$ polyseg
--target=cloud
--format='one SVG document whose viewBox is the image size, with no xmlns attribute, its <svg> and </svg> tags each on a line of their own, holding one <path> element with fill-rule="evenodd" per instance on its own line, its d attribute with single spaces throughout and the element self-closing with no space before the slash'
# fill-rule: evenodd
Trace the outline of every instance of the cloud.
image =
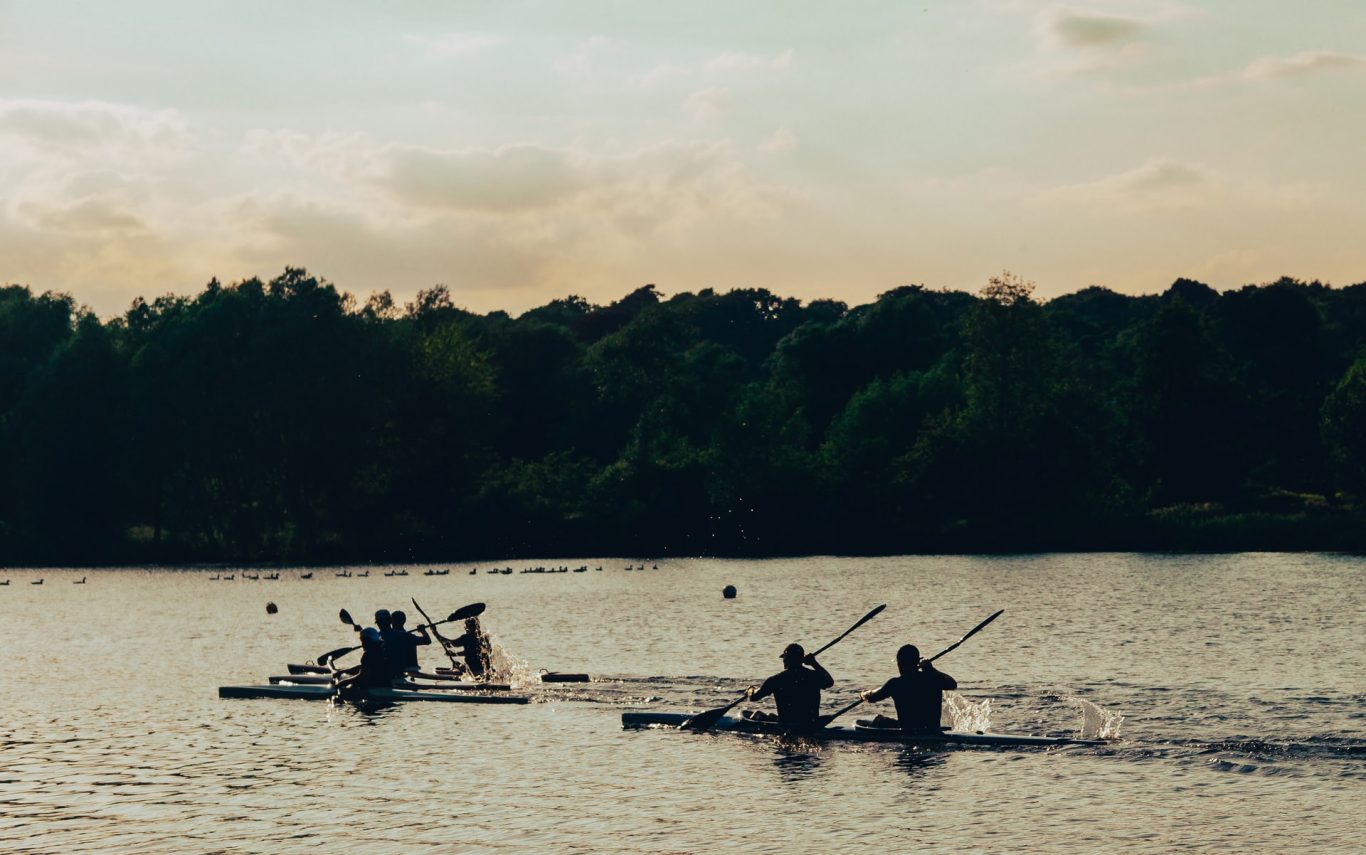
<svg viewBox="0 0 1366 855">
<path fill-rule="evenodd" d="M 731 99 L 729 90 L 721 87 L 713 87 L 693 92 L 684 100 L 683 109 L 698 121 L 712 121 L 722 119 L 731 112 Z"/>
<path fill-rule="evenodd" d="M 1252 62 L 1242 71 L 1241 76 L 1249 80 L 1298 77 L 1339 70 L 1366 70 L 1366 55 L 1349 54 L 1328 50 L 1312 50 L 1285 57 L 1263 57 Z"/>
<path fill-rule="evenodd" d="M 611 45 L 611 40 L 601 35 L 594 35 L 582 42 L 571 54 L 557 58 L 552 64 L 553 69 L 560 74 L 573 75 L 587 74 L 591 69 L 592 56 Z"/>
<path fill-rule="evenodd" d="M 251 129 L 245 133 L 239 152 L 246 164 L 263 167 L 286 167 L 290 169 L 317 173 L 337 178 L 349 178 L 374 172 L 378 167 L 376 160 L 376 146 L 369 136 L 360 132 L 311 134 L 285 129 Z"/>
<path fill-rule="evenodd" d="M 726 52 L 712 56 L 695 64 L 663 63 L 655 66 L 645 73 L 631 78 L 627 84 L 634 88 L 652 89 L 668 85 L 674 82 L 685 82 L 703 80 L 716 81 L 748 76 L 763 72 L 783 73 L 792 67 L 795 54 L 794 49 L 788 48 L 781 52 L 770 56 L 744 52 Z"/>
<path fill-rule="evenodd" d="M 1148 24 L 1135 18 L 1081 10 L 1055 9 L 1041 13 L 1040 24 L 1047 37 L 1067 48 L 1085 49 L 1124 43 L 1144 35 L 1150 29 Z"/>
<path fill-rule="evenodd" d="M 1007 7 L 1011 12 L 1032 14 L 1037 55 L 1025 68 L 1027 76 L 1046 77 L 1085 75 L 1110 72 L 1147 61 L 1154 55 L 1155 47 L 1162 41 L 1163 25 L 1199 14 L 1191 9 L 1170 3 L 1146 3 L 1141 15 L 1050 5 L 1042 8 L 1027 4 L 1011 4 Z"/>
<path fill-rule="evenodd" d="M 759 144 L 759 150 L 767 153 L 774 154 L 795 150 L 798 146 L 798 141 L 796 135 L 790 128 L 784 126 L 779 128 L 769 137 Z"/>
<path fill-rule="evenodd" d="M 764 70 L 784 71 L 791 66 L 794 55 L 793 48 L 788 48 L 782 52 L 771 57 L 742 52 L 726 52 L 713 57 L 703 62 L 701 67 L 704 72 L 723 73 L 750 72 Z"/>
<path fill-rule="evenodd" d="M 72 102 L 29 100 L 0 101 L 0 136 L 16 141 L 32 153 L 43 156 L 87 157 L 101 155 L 138 155 L 155 158 L 178 157 L 186 153 L 194 141 L 187 125 L 177 112 L 172 110 L 148 110 L 127 105 L 102 102 Z"/>
<path fill-rule="evenodd" d="M 403 41 L 421 48 L 430 56 L 444 58 L 464 56 L 484 51 L 500 45 L 504 42 L 503 38 L 487 34 L 447 33 L 433 36 L 423 35 L 403 35 Z"/>
<path fill-rule="evenodd" d="M 495 149 L 441 150 L 383 146 L 377 156 L 390 165 L 379 185 L 388 195 L 366 205 L 307 190 L 249 193 L 221 211 L 224 232 L 237 238 L 236 256 L 263 271 L 307 258 L 311 267 L 346 270 L 351 289 L 391 288 L 398 294 L 441 281 L 487 309 L 530 300 L 504 293 L 524 289 L 547 293 L 576 292 L 591 296 L 620 296 L 620 270 L 650 267 L 675 254 L 695 253 L 697 245 L 711 245 L 719 235 L 768 230 L 794 202 L 783 190 L 756 182 L 726 143 L 668 143 L 611 156 L 525 145 Z"/>
<path fill-rule="evenodd" d="M 575 166 L 573 153 L 534 145 L 516 145 L 499 148 L 446 151 L 397 145 L 386 152 L 387 170 L 382 183 L 401 200 L 422 206 L 492 212 L 513 211 L 550 205 L 583 189 L 586 176 Z"/>
<path fill-rule="evenodd" d="M 1068 205 L 1076 205 L 1103 210 L 1124 212 L 1179 209 L 1197 207 L 1210 203 L 1221 190 L 1221 183 L 1212 171 L 1201 165 L 1188 164 L 1168 158 L 1153 158 L 1134 169 L 1089 182 L 1068 185 L 1045 191 L 1040 197 L 1044 202 Z"/>
<path fill-rule="evenodd" d="M 1216 209 L 1248 213 L 1253 209 L 1265 211 L 1297 211 L 1312 207 L 1324 197 L 1324 187 L 1305 184 L 1271 184 L 1246 178 L 1232 179 L 1203 164 L 1188 163 L 1167 157 L 1156 157 L 1131 170 L 1087 182 L 1057 187 L 1037 194 L 1036 200 L 1049 206 L 1078 207 L 1106 214 L 1132 214 L 1169 213 Z"/>
<path fill-rule="evenodd" d="M 125 207 L 119 199 L 108 197 L 90 196 L 67 203 L 52 203 L 22 202 L 16 206 L 16 212 L 35 227 L 43 230 L 70 233 L 134 233 L 148 231 L 142 220 Z"/>
</svg>

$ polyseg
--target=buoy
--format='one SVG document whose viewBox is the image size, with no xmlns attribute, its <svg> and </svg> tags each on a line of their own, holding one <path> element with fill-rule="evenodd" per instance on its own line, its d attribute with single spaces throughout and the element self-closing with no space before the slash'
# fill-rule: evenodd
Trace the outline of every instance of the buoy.
<svg viewBox="0 0 1366 855">
<path fill-rule="evenodd" d="M 266 612 L 269 614 L 275 614 L 278 612 L 278 608 L 276 604 L 272 601 L 266 604 Z"/>
<path fill-rule="evenodd" d="M 724 599 L 734 599 L 737 594 L 737 589 L 732 585 L 726 585 L 722 591 Z"/>
</svg>

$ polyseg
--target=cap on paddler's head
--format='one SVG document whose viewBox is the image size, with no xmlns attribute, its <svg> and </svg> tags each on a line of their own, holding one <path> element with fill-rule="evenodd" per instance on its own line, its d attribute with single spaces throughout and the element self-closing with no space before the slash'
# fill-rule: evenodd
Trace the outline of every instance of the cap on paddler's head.
<svg viewBox="0 0 1366 855">
<path fill-rule="evenodd" d="M 373 627 L 366 627 L 360 634 L 361 643 L 379 643 L 383 640 L 379 630 Z"/>
<path fill-rule="evenodd" d="M 805 658 L 805 651 L 801 644 L 791 643 L 784 648 L 781 654 L 781 658 L 786 660 L 790 657 L 800 659 Z"/>
<path fill-rule="evenodd" d="M 904 670 L 914 670 L 919 666 L 920 658 L 920 654 L 918 649 L 915 645 L 907 644 L 897 650 L 897 660 L 898 666 Z"/>
</svg>

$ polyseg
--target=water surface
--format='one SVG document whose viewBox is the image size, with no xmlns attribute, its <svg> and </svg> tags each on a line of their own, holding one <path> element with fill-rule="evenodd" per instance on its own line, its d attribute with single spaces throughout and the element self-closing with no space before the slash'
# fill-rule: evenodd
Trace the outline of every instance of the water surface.
<svg viewBox="0 0 1366 855">
<path fill-rule="evenodd" d="M 892 851 L 989 852 L 1360 851 L 1360 816 L 1366 815 L 1366 673 L 1361 657 L 1366 561 L 1333 555 L 1156 556 L 1103 554 L 978 557 L 815 558 L 771 561 L 630 559 L 651 569 L 626 572 L 624 558 L 502 562 L 516 571 L 534 564 L 603 567 L 583 573 L 471 575 L 464 564 L 445 577 L 402 577 L 336 578 L 338 568 L 284 569 L 280 581 L 244 581 L 241 569 L 0 570 L 0 613 L 8 657 L 0 697 L 0 851 L 257 852 L 335 851 L 570 852 L 834 852 L 866 845 Z M 1071 735 L 1083 725 L 1083 700 L 1123 719 L 1120 739 L 1101 748 L 933 751 L 882 746 L 786 744 L 759 738 L 620 729 L 623 710 L 695 710 L 717 705 L 778 669 L 778 652 L 788 640 L 819 647 L 882 601 L 888 610 L 821 657 L 838 681 L 824 703 L 831 710 L 892 675 L 895 648 L 908 641 L 935 653 L 999 607 L 1004 616 L 937 664 L 960 681 L 958 710 L 988 715 L 994 731 Z M 255 683 L 355 638 L 336 618 L 337 609 L 410 608 L 413 595 L 434 615 L 477 600 L 489 603 L 484 625 L 527 677 L 540 669 L 590 672 L 593 684 L 531 685 L 536 702 L 523 708 L 414 703 L 373 712 L 318 702 L 218 700 L 217 685 Z M 727 582 L 740 588 L 737 600 L 719 596 Z"/>
</svg>

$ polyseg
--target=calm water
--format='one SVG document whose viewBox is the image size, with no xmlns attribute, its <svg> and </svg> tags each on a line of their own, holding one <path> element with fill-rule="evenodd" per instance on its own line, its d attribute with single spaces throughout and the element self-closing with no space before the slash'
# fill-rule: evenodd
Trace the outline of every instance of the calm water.
<svg viewBox="0 0 1366 855">
<path fill-rule="evenodd" d="M 1215 851 L 1360 852 L 1366 804 L 1366 560 L 1339 556 L 1248 554 L 1231 556 L 1055 555 L 1013 557 L 659 561 L 659 569 L 625 573 L 622 559 L 587 559 L 603 572 L 472 577 L 459 565 L 449 575 L 336 579 L 333 568 L 282 571 L 278 581 L 209 581 L 216 570 L 0 571 L 6 662 L 0 691 L 0 851 L 328 852 L 837 852 L 868 844 L 886 851 L 973 852 Z M 746 737 L 621 730 L 622 710 L 701 710 L 778 669 L 778 651 L 788 640 L 819 647 L 881 601 L 888 609 L 821 658 L 837 679 L 828 710 L 892 674 L 894 649 L 907 640 L 937 652 L 998 607 L 1006 614 L 938 664 L 959 679 L 961 711 L 988 715 L 995 731 L 1071 734 L 1083 725 L 1082 699 L 1123 720 L 1120 740 L 1103 748 L 931 751 L 888 747 L 787 745 Z M 484 626 L 524 668 L 590 672 L 594 684 L 532 687 L 538 702 L 521 708 L 411 703 L 372 713 L 319 702 L 218 700 L 219 684 L 258 683 L 355 637 L 336 620 L 337 609 L 409 608 L 413 595 L 435 616 L 476 600 L 489 603 Z M 725 583 L 739 586 L 738 600 L 720 598 Z"/>
</svg>

